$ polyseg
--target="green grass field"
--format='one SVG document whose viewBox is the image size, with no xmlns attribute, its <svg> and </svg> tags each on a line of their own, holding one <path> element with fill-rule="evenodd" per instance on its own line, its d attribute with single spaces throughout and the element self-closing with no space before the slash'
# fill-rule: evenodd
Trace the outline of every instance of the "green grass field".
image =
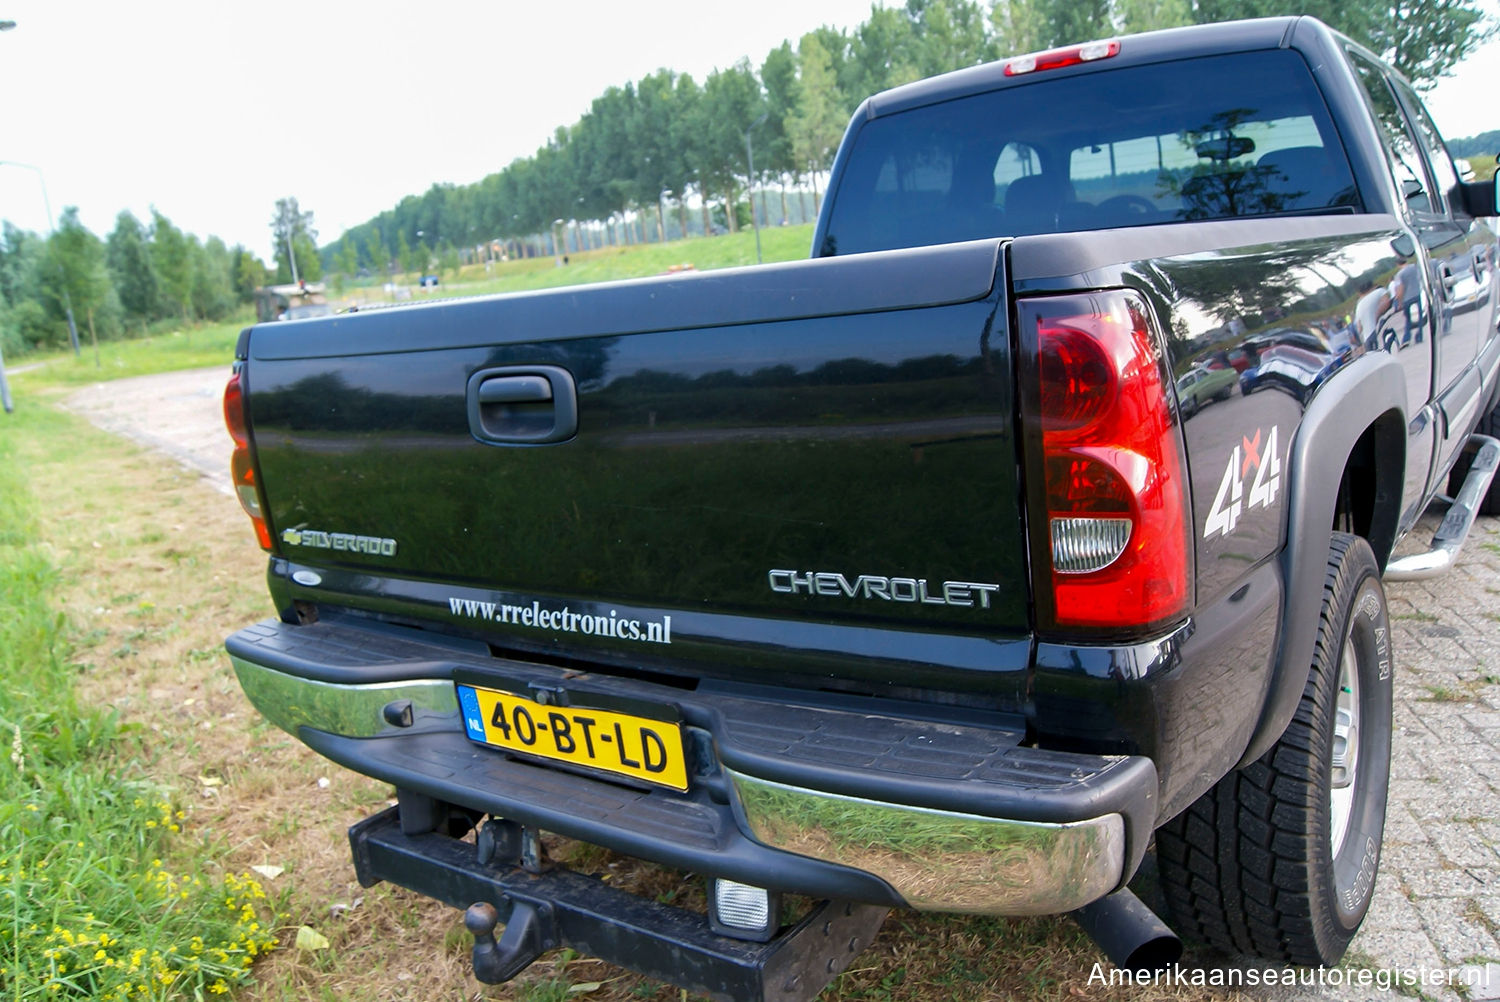
<svg viewBox="0 0 1500 1002">
<path fill-rule="evenodd" d="M 152 755 L 138 729 L 122 723 L 82 667 L 73 661 L 72 628 L 53 600 L 61 578 L 41 533 L 28 473 L 65 439 L 70 420 L 47 407 L 27 406 L 5 419 L 0 440 L 0 610 L 0 742 L 5 746 L 0 767 L 0 995 L 14 999 L 42 998 L 108 1000 L 206 997 L 246 981 L 253 958 L 274 946 L 270 909 L 260 885 L 247 875 L 212 871 L 196 861 L 212 857 L 190 830 L 174 792 L 151 777 L 146 763 Z"/>
<path fill-rule="evenodd" d="M 569 263 L 564 265 L 552 256 L 516 259 L 493 264 L 464 266 L 455 277 L 445 279 L 432 298 L 514 292 L 653 276 L 686 266 L 699 271 L 754 265 L 756 261 L 755 234 L 747 229 L 734 234 L 669 242 L 604 248 L 569 255 Z M 766 263 L 807 258 L 813 227 L 809 225 L 761 229 L 762 261 Z M 389 298 L 378 283 L 369 282 L 346 289 L 346 297 L 361 301 L 382 301 Z M 397 276 L 398 284 L 413 287 L 416 275 Z M 425 294 L 414 289 L 412 298 L 419 301 Z"/>
</svg>

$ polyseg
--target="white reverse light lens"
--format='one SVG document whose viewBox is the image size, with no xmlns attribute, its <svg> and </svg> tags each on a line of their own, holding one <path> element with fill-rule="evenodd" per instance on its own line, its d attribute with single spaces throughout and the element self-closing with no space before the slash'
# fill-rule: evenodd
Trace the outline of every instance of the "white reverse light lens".
<svg viewBox="0 0 1500 1002">
<path fill-rule="evenodd" d="M 1132 520 L 1123 518 L 1052 518 L 1051 531 L 1054 569 L 1060 573 L 1086 573 L 1103 569 L 1120 557 L 1129 541 L 1132 530 Z"/>
</svg>

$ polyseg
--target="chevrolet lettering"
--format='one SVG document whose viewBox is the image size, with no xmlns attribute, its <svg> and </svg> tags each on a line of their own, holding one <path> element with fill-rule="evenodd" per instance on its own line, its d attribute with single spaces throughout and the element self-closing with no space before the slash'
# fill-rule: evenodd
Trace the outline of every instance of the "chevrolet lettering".
<svg viewBox="0 0 1500 1002">
<path fill-rule="evenodd" d="M 930 586 L 928 580 L 905 577 L 890 577 L 862 574 L 852 580 L 838 572 L 802 572 L 774 568 L 767 574 L 771 590 L 780 594 L 800 594 L 964 607 L 990 608 L 992 595 L 1001 588 L 997 584 L 963 581 L 945 581 Z"/>
</svg>

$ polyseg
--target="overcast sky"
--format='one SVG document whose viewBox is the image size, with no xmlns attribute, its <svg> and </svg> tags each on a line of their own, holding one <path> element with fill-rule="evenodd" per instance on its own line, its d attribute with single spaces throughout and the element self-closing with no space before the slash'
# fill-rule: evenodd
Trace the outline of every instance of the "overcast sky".
<svg viewBox="0 0 1500 1002">
<path fill-rule="evenodd" d="M 41 168 L 54 214 L 76 204 L 87 227 L 104 237 L 122 208 L 147 221 L 153 204 L 180 227 L 203 237 L 213 234 L 270 258 L 270 221 L 276 199 L 291 195 L 312 212 L 323 243 L 436 182 L 471 183 L 538 149 L 557 126 L 575 122 L 599 92 L 666 67 L 702 78 L 746 55 L 758 66 L 770 48 L 824 23 L 848 28 L 867 18 L 871 0 L 655 0 L 393 3 L 382 0 L 316 0 L 231 4 L 194 0 L 0 0 L 0 17 L 18 24 L 0 37 L 0 94 L 5 95 L 0 158 Z M 1470 59 L 1456 78 L 1441 84 L 1428 101 L 1441 129 L 1456 137 L 1500 127 L 1500 41 Z M 0 165 L 0 216 L 37 232 L 48 228 L 35 172 Z"/>
</svg>

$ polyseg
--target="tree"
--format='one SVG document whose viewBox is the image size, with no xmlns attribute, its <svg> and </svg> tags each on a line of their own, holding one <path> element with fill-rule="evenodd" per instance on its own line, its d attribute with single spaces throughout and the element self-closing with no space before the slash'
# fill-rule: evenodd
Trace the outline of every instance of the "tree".
<svg viewBox="0 0 1500 1002">
<path fill-rule="evenodd" d="M 100 312 L 113 292 L 106 263 L 103 243 L 79 221 L 77 207 L 64 208 L 57 226 L 47 243 L 47 264 L 41 271 L 44 294 L 51 300 L 56 316 L 61 317 L 69 306 L 79 315 L 86 318 L 93 330 L 95 313 Z"/>
<path fill-rule="evenodd" d="M 1126 33 L 1136 33 L 1188 25 L 1192 23 L 1192 13 L 1190 0 L 1118 0 L 1116 18 Z"/>
<path fill-rule="evenodd" d="M 866 96 L 918 79 L 922 75 L 913 60 L 914 55 L 918 56 L 913 22 L 900 8 L 872 8 L 869 19 L 854 29 L 850 44 L 850 52 L 846 74 L 848 94 Z"/>
<path fill-rule="evenodd" d="M 358 274 L 358 252 L 353 240 L 347 232 L 341 239 L 338 255 L 338 262 L 339 270 L 344 274 L 352 278 Z"/>
<path fill-rule="evenodd" d="M 296 275 L 299 280 L 305 282 L 319 280 L 323 274 L 322 262 L 312 237 L 306 234 L 299 234 L 293 238 L 293 245 L 297 267 Z"/>
<path fill-rule="evenodd" d="M 808 171 L 813 177 L 815 204 L 817 200 L 815 175 L 831 166 L 833 155 L 841 139 L 847 120 L 834 76 L 831 57 L 815 33 L 803 36 L 799 48 L 798 106 L 789 122 L 789 131 L 800 171 Z"/>
<path fill-rule="evenodd" d="M 916 42 L 917 68 L 921 76 L 929 76 L 981 63 L 994 57 L 991 44 L 986 32 L 986 19 L 983 11 L 974 0 L 907 0 L 907 12 Z"/>
<path fill-rule="evenodd" d="M 1373 20 L 1366 44 L 1389 61 L 1420 89 L 1429 89 L 1481 44 L 1495 35 L 1496 26 L 1476 6 L 1464 0 L 1399 0 L 1389 8 L 1381 7 L 1384 17 Z"/>
<path fill-rule="evenodd" d="M 252 302 L 257 290 L 268 284 L 269 274 L 267 267 L 260 259 L 241 245 L 236 245 L 230 253 L 231 276 L 236 297 L 242 303 Z"/>
<path fill-rule="evenodd" d="M 1038 5 L 1046 35 L 1045 47 L 1084 42 L 1114 34 L 1110 0 L 1042 0 Z"/>
<path fill-rule="evenodd" d="M 396 252 L 396 258 L 399 269 L 406 274 L 415 271 L 413 250 L 408 241 L 405 232 L 398 232 Z"/>
<path fill-rule="evenodd" d="M 45 242 L 34 233 L 20 229 L 6 221 L 0 233 L 0 294 L 10 304 L 6 321 L 12 341 L 35 347 L 47 342 L 54 328 L 39 297 L 40 276 L 45 263 Z"/>
<path fill-rule="evenodd" d="M 166 296 L 180 308 L 184 321 L 191 321 L 192 274 L 193 262 L 191 239 L 179 230 L 163 215 L 153 207 L 152 212 L 152 259 Z"/>
<path fill-rule="evenodd" d="M 106 262 L 122 307 L 129 316 L 142 321 L 156 317 L 160 312 L 161 284 L 152 261 L 147 230 L 128 209 L 117 216 L 116 225 L 107 240 Z"/>
<path fill-rule="evenodd" d="M 746 59 L 728 69 L 714 72 L 705 81 L 699 126 L 703 140 L 699 150 L 699 178 L 705 200 L 709 191 L 722 193 L 726 212 L 726 223 L 731 233 L 738 229 L 735 207 L 739 188 L 738 179 L 747 172 L 745 140 L 745 132 L 766 108 L 761 88 Z"/>
<path fill-rule="evenodd" d="M 760 78 L 766 94 L 767 119 L 762 130 L 758 133 L 755 148 L 768 173 L 782 175 L 792 174 L 797 170 L 793 148 L 788 132 L 788 122 L 796 107 L 798 90 L 797 77 L 797 59 L 789 42 L 785 42 L 768 53 L 760 69 Z M 872 11 L 872 18 L 880 8 Z"/>
<path fill-rule="evenodd" d="M 1370 0 L 1214 0 L 1194 0 L 1193 20 L 1200 23 L 1238 18 L 1310 13 L 1371 49 L 1393 65 L 1417 87 L 1426 90 L 1495 33 L 1495 25 L 1474 0 L 1397 0 L 1395 4 Z"/>
<path fill-rule="evenodd" d="M 461 263 L 458 249 L 451 244 L 444 240 L 437 250 L 437 257 L 441 273 L 446 277 L 454 277 L 459 270 Z"/>
<path fill-rule="evenodd" d="M 372 225 L 366 239 L 366 251 L 370 259 L 372 271 L 383 278 L 389 274 L 391 254 L 382 237 L 380 225 Z"/>
<path fill-rule="evenodd" d="M 679 226 L 684 238 L 688 235 L 686 198 L 696 173 L 695 165 L 702 139 L 698 126 L 698 109 L 702 102 L 702 91 L 690 75 L 682 74 L 676 78 L 673 97 L 674 114 L 669 134 L 670 141 L 681 159 L 681 173 L 674 191 L 677 198 Z M 709 229 L 705 224 L 704 235 L 708 235 Z"/>
<path fill-rule="evenodd" d="M 674 118 L 679 112 L 676 100 L 676 75 L 666 69 L 640 80 L 636 90 L 636 103 L 628 132 L 630 145 L 636 152 L 636 169 L 630 191 L 630 201 L 639 206 L 649 206 L 655 213 L 659 238 L 665 240 L 666 224 L 662 203 L 663 195 L 669 193 L 675 198 L 681 197 L 687 187 L 689 171 L 684 161 L 683 152 L 672 140 Z"/>
<path fill-rule="evenodd" d="M 296 198 L 291 196 L 277 200 L 275 214 L 270 224 L 273 231 L 276 267 L 276 280 L 280 283 L 290 282 L 296 279 L 311 280 L 321 276 L 321 264 L 316 251 L 317 232 L 313 225 L 314 214 L 310 211 L 302 212 Z M 288 257 L 289 249 L 295 260 L 295 273 L 292 265 L 293 257 Z"/>
<path fill-rule="evenodd" d="M 991 23 L 998 52 L 1003 55 L 1015 55 L 1038 51 L 1047 47 L 1051 44 L 1046 21 L 1041 8 L 1047 0 L 997 0 L 991 10 Z"/>
<path fill-rule="evenodd" d="M 208 319 L 218 319 L 228 314 L 235 304 L 236 299 L 232 273 L 230 253 L 220 238 L 211 235 L 201 246 L 195 239 L 191 244 L 194 261 L 192 291 L 192 299 L 196 315 Z"/>
</svg>

